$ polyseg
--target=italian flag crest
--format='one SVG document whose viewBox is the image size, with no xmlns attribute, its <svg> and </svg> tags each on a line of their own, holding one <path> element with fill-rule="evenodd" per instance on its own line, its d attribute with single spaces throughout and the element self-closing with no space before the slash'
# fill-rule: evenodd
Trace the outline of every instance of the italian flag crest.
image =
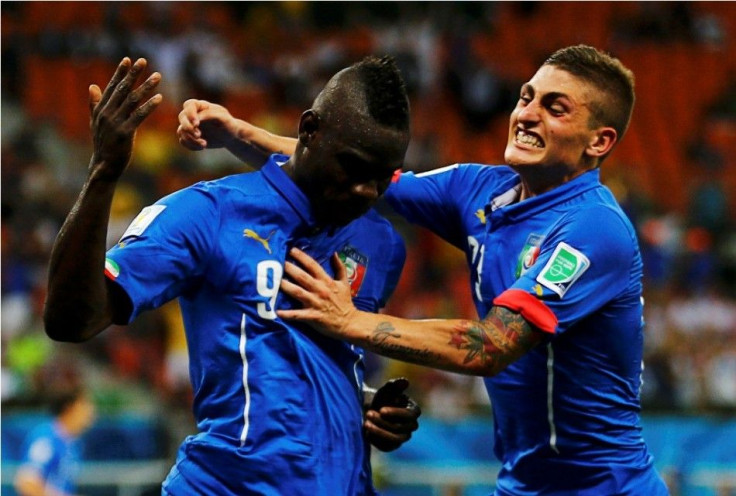
<svg viewBox="0 0 736 496">
<path fill-rule="evenodd" d="M 358 293 L 362 285 L 368 265 L 368 257 L 362 254 L 350 245 L 346 245 L 338 254 L 339 258 L 346 269 L 348 279 L 351 289 L 351 294 L 354 298 Z"/>
</svg>

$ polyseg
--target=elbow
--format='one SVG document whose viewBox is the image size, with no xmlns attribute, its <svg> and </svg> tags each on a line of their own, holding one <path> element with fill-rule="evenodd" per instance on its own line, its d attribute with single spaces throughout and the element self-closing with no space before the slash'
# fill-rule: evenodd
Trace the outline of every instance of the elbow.
<svg viewBox="0 0 736 496">
<path fill-rule="evenodd" d="M 53 341 L 73 343 L 80 343 L 88 340 L 91 336 L 87 336 L 83 333 L 78 333 L 78 327 L 53 320 L 44 319 L 44 328 L 47 335 Z"/>
<path fill-rule="evenodd" d="M 497 363 L 497 361 L 489 360 L 478 364 L 474 367 L 470 373 L 473 375 L 482 377 L 487 378 L 493 377 L 497 375 L 505 369 L 508 364 Z"/>
<path fill-rule="evenodd" d="M 46 307 L 43 314 L 44 329 L 47 335 L 51 340 L 60 342 L 77 343 L 85 342 L 90 339 L 102 330 L 102 328 L 98 328 L 85 321 L 78 316 L 67 314 L 62 315 L 53 311 Z"/>
</svg>

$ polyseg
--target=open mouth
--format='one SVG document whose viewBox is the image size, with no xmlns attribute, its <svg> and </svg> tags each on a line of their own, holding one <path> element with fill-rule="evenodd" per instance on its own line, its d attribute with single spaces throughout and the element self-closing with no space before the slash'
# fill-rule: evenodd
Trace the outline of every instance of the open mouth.
<svg viewBox="0 0 736 496">
<path fill-rule="evenodd" d="M 515 143 L 523 145 L 530 146 L 534 148 L 544 148 L 544 143 L 540 137 L 533 133 L 517 128 L 514 135 Z"/>
</svg>

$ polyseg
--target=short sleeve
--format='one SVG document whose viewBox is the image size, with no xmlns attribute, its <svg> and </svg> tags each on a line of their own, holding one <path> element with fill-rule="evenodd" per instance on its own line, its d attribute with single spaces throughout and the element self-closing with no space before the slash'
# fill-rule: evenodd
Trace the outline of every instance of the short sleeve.
<svg viewBox="0 0 736 496">
<path fill-rule="evenodd" d="M 425 227 L 453 245 L 464 250 L 467 245 L 466 231 L 468 222 L 476 222 L 479 209 L 483 209 L 500 188 L 509 187 L 509 181 L 517 183 L 516 174 L 508 167 L 477 164 L 457 164 L 418 174 L 410 172 L 397 175 L 384 196 L 396 212 L 405 217 L 409 222 Z"/>
<path fill-rule="evenodd" d="M 455 164 L 417 175 L 412 172 L 403 173 L 397 176 L 387 190 L 385 196 L 388 202 L 396 211 L 410 222 L 429 229 L 455 245 L 462 238 L 458 231 L 457 206 L 451 192 L 457 189 L 457 178 L 459 165 Z"/>
<path fill-rule="evenodd" d="M 634 264 L 637 258 L 637 244 L 633 233 L 618 211 L 606 206 L 595 206 L 570 212 L 547 236 L 541 245 L 537 260 L 516 282 L 512 287 L 499 297 L 508 301 L 514 300 L 516 295 L 523 293 L 533 296 L 544 304 L 554 315 L 558 322 L 557 332 L 563 332 L 573 324 L 591 314 L 638 282 L 635 278 Z"/>
<path fill-rule="evenodd" d="M 132 223 L 117 245 L 110 249 L 107 254 L 105 272 L 107 277 L 121 286 L 129 296 L 133 305 L 130 322 L 143 311 L 157 307 L 178 296 L 203 275 L 213 248 L 219 223 L 219 213 L 214 197 L 206 190 L 193 187 L 179 191 L 160 200 L 155 204 L 144 209 Z"/>
</svg>

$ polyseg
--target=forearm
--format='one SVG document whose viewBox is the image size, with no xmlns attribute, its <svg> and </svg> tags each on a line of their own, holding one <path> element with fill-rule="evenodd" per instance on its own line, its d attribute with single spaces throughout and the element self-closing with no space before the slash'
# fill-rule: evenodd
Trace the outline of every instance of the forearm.
<svg viewBox="0 0 736 496">
<path fill-rule="evenodd" d="M 53 340 L 77 342 L 89 339 L 111 324 L 113 315 L 104 274 L 104 263 L 106 247 L 106 237 L 112 200 L 116 184 L 115 180 L 100 177 L 100 173 L 92 172 L 84 186 L 74 206 L 68 215 L 53 245 L 49 266 L 48 291 L 44 313 L 45 330 Z"/>
<path fill-rule="evenodd" d="M 290 155 L 294 153 L 297 140 L 293 138 L 276 135 L 242 120 L 238 120 L 237 128 L 236 139 L 230 141 L 226 146 L 228 150 L 245 163 L 254 167 L 260 167 L 268 158 L 272 154 L 276 153 Z"/>
<path fill-rule="evenodd" d="M 340 336 L 355 344 L 384 356 L 421 365 L 470 375 L 489 376 L 495 375 L 533 346 L 540 337 L 538 332 L 531 330 L 526 322 L 518 315 L 503 309 L 497 309 L 498 313 L 506 317 L 506 322 L 492 313 L 481 321 L 459 320 L 408 320 L 390 316 L 359 312 L 340 330 Z"/>
</svg>

